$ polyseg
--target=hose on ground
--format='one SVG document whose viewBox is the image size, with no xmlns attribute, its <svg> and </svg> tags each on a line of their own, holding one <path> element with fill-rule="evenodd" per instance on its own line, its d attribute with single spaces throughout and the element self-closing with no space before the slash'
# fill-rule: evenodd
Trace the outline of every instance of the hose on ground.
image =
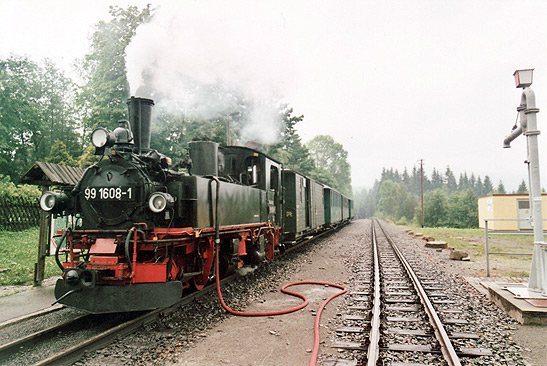
<svg viewBox="0 0 547 366">
<path fill-rule="evenodd" d="M 242 312 L 233 310 L 226 305 L 221 292 L 219 270 L 219 246 L 217 243 L 215 253 L 215 266 L 217 294 L 223 308 L 228 312 L 234 315 L 252 317 L 273 316 L 291 313 L 299 310 L 307 306 L 309 302 L 307 298 L 301 294 L 287 290 L 288 287 L 299 285 L 317 285 L 333 287 L 340 289 L 341 291 L 330 296 L 322 303 L 317 312 L 315 317 L 314 332 L 314 346 L 310 362 L 310 366 L 316 365 L 320 343 L 320 320 L 321 314 L 327 303 L 336 297 L 347 292 L 346 288 L 340 285 L 323 282 L 313 281 L 302 281 L 286 284 L 281 288 L 281 292 L 293 296 L 303 299 L 303 303 L 295 307 L 279 311 L 265 312 Z"/>
</svg>

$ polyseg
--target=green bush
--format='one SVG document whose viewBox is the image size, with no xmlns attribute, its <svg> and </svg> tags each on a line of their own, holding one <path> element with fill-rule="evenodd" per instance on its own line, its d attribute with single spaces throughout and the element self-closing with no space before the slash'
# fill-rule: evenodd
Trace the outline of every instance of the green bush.
<svg viewBox="0 0 547 366">
<path fill-rule="evenodd" d="M 8 200 L 14 197 L 21 198 L 27 200 L 33 200 L 35 201 L 40 198 L 41 194 L 40 190 L 37 186 L 31 185 L 17 185 L 12 182 L 9 177 L 0 174 L 0 199 Z"/>
<path fill-rule="evenodd" d="M 37 187 L 28 185 L 16 185 L 10 181 L 9 177 L 0 176 L 0 231 L 9 230 L 23 230 L 31 227 L 35 227 L 39 225 L 39 220 L 40 212 L 39 205 L 40 191 Z"/>
</svg>

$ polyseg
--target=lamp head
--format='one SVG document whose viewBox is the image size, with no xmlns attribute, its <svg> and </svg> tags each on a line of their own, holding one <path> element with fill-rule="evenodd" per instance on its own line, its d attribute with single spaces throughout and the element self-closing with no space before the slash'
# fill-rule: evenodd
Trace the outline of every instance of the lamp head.
<svg viewBox="0 0 547 366">
<path fill-rule="evenodd" d="M 524 69 L 520 70 L 516 70 L 513 75 L 514 75 L 516 87 L 519 88 L 523 88 L 528 87 L 532 84 L 533 80 L 533 70 L 535 69 Z"/>
</svg>

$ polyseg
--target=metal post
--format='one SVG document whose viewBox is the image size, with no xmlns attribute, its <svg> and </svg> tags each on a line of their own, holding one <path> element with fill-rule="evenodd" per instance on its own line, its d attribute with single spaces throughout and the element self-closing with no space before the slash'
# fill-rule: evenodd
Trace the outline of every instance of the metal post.
<svg viewBox="0 0 547 366">
<path fill-rule="evenodd" d="M 34 286 L 40 286 L 44 279 L 45 269 L 45 260 L 47 255 L 49 243 L 50 231 L 50 219 L 51 215 L 48 214 L 42 210 L 40 210 L 40 227 L 38 247 L 37 257 L 37 261 L 35 262 L 34 279 Z M 48 186 L 42 186 L 42 193 L 45 193 L 49 188 Z"/>
<path fill-rule="evenodd" d="M 423 159 L 420 159 L 420 163 L 421 183 L 421 225 L 423 229 L 424 227 L 424 189 L 423 170 Z"/>
<path fill-rule="evenodd" d="M 528 87 L 531 83 L 524 86 L 521 98 L 521 104 L 517 109 L 519 113 L 520 121 L 520 127 L 504 139 L 504 147 L 510 147 L 510 142 L 523 133 L 527 138 L 527 161 L 528 167 L 530 199 L 532 214 L 532 221 L 534 233 L 534 247 L 528 289 L 547 293 L 547 245 L 544 241 L 542 211 L 542 203 L 539 164 L 538 136 L 540 132 L 537 128 L 537 114 L 540 110 L 536 107 L 535 94 L 531 88 Z"/>
<path fill-rule="evenodd" d="M 541 204 L 541 193 L 539 163 L 538 136 L 540 132 L 537 128 L 537 120 L 536 115 L 539 111 L 535 103 L 535 95 L 532 89 L 526 87 L 522 93 L 521 104 L 519 110 L 521 121 L 524 121 L 524 134 L 527 138 L 528 153 L 529 179 L 532 215 L 535 242 L 543 242 L 544 239 L 543 234 L 542 209 Z"/>
<path fill-rule="evenodd" d="M 489 248 L 488 225 L 488 221 L 489 220 L 485 219 L 485 249 L 486 263 L 486 267 L 487 277 L 490 277 L 490 273 L 489 254 Z"/>
<path fill-rule="evenodd" d="M 522 96 L 522 103 L 526 108 L 523 112 L 527 121 L 527 127 L 524 133 L 527 137 L 528 143 L 530 178 L 530 194 L 533 205 L 532 207 L 532 214 L 534 234 L 534 247 L 528 289 L 536 289 L 547 293 L 547 276 L 546 272 L 547 264 L 547 248 L 544 241 L 542 211 L 542 202 L 540 180 L 538 138 L 540 132 L 537 128 L 537 114 L 540 110 L 536 108 L 535 99 L 535 94 L 531 88 L 524 88 Z"/>
</svg>

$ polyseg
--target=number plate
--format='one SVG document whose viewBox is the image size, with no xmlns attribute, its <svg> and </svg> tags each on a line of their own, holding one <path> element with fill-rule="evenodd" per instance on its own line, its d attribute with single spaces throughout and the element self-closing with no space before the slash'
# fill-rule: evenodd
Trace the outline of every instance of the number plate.
<svg viewBox="0 0 547 366">
<path fill-rule="evenodd" d="M 83 191 L 84 199 L 90 201 L 135 201 L 135 188 L 127 186 L 119 186 L 117 187 L 86 187 Z"/>
</svg>

